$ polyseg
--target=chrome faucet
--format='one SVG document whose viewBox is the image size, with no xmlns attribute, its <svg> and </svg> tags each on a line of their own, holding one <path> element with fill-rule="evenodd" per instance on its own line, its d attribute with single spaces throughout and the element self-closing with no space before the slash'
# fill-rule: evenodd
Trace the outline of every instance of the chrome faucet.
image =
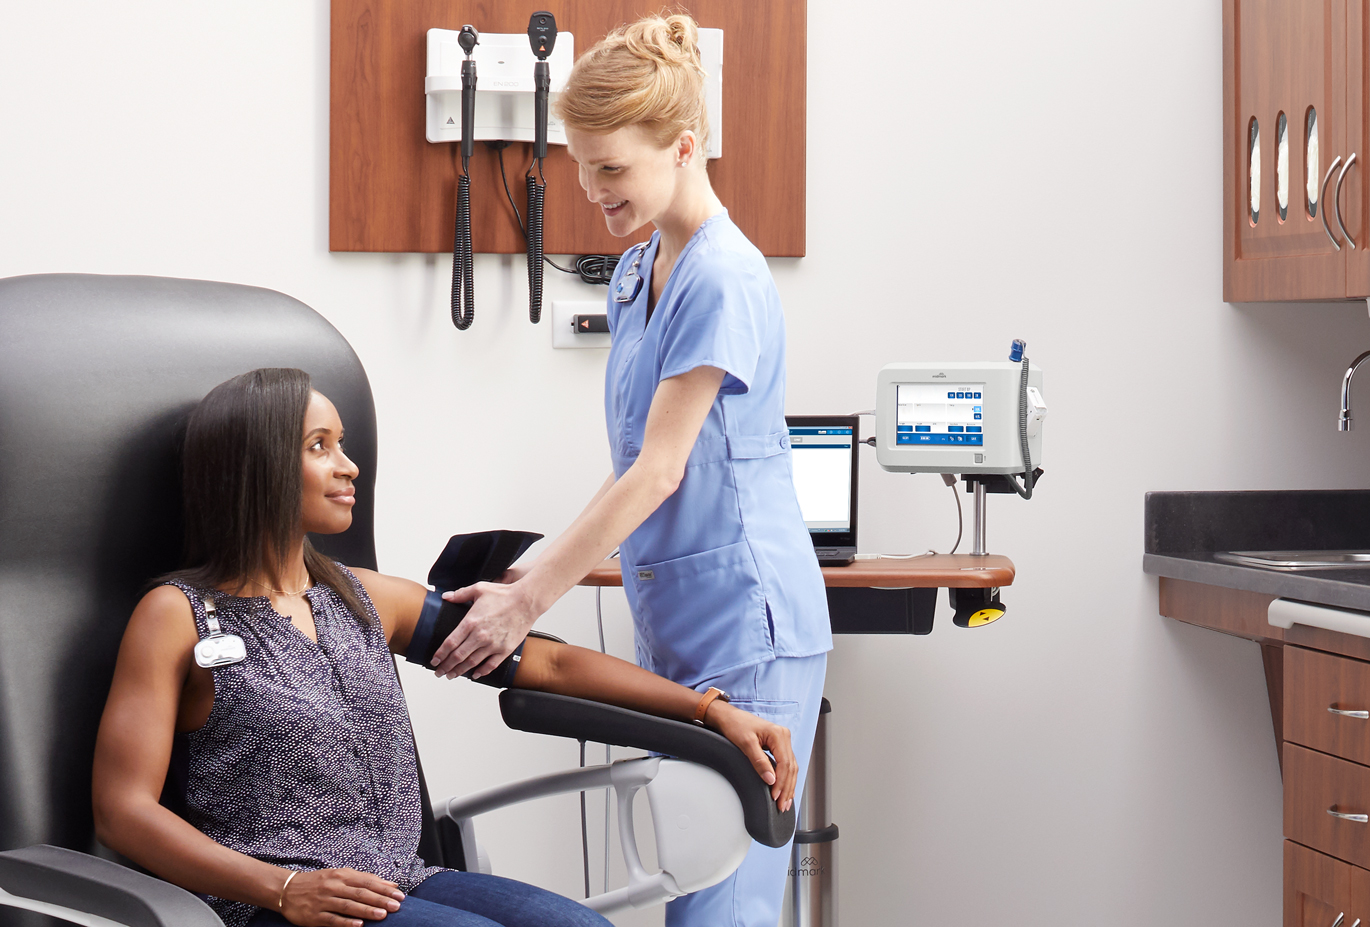
<svg viewBox="0 0 1370 927">
<path fill-rule="evenodd" d="M 1370 357 L 1370 351 L 1366 351 L 1358 356 L 1344 374 L 1341 392 L 1341 405 L 1338 423 L 1338 431 L 1347 432 L 1352 430 L 1352 419 L 1350 407 L 1350 391 L 1353 378 L 1357 370 L 1366 359 Z"/>
</svg>

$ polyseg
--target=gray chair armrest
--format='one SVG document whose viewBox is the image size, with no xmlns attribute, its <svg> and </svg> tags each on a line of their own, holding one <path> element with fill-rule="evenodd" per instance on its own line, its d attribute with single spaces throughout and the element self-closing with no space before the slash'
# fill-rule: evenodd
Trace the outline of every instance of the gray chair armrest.
<svg viewBox="0 0 1370 927">
<path fill-rule="evenodd" d="M 129 927 L 223 927 L 222 921 L 199 897 L 169 883 L 97 857 L 48 845 L 37 845 L 0 853 L 0 889 L 18 898 L 86 914 Z M 62 916 L 59 912 L 47 911 L 55 916 Z"/>
<path fill-rule="evenodd" d="M 693 762 L 715 770 L 729 782 L 742 805 L 746 829 L 757 842 L 770 847 L 785 847 L 795 832 L 796 806 L 779 813 L 767 787 L 740 750 L 720 734 L 699 726 L 650 715 L 602 703 L 534 690 L 506 689 L 498 698 L 506 726 L 519 730 L 642 749 Z"/>
</svg>

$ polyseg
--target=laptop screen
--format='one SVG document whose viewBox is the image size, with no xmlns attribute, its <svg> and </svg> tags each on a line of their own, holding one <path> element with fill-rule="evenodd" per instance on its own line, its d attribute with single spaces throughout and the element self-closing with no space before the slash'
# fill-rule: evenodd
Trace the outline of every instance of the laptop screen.
<svg viewBox="0 0 1370 927">
<path fill-rule="evenodd" d="M 855 547 L 857 466 L 856 443 L 859 439 L 858 418 L 851 416 L 787 416 L 795 487 L 802 514 L 815 545 L 821 547 Z"/>
</svg>

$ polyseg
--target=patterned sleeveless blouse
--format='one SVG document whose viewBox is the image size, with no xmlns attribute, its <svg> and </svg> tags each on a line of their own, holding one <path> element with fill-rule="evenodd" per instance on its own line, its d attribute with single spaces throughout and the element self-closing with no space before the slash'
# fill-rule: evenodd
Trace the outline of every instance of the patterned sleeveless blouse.
<svg viewBox="0 0 1370 927">
<path fill-rule="evenodd" d="M 381 623 L 362 585 L 343 567 L 367 611 L 370 624 L 357 619 L 333 590 L 319 583 L 306 592 L 317 631 L 317 644 L 297 629 L 263 597 L 241 598 L 172 582 L 189 597 L 200 638 L 209 636 L 202 596 L 212 593 L 221 630 L 244 638 L 247 656 L 243 662 L 213 669 L 214 698 L 207 724 L 187 735 L 189 759 L 184 815 L 191 824 L 223 845 L 273 865 L 300 870 L 349 867 L 395 881 L 406 894 L 440 868 L 426 866 L 417 854 L 422 818 L 414 743 L 409 717 Z M 210 897 L 206 900 L 228 927 L 243 927 L 260 910 L 253 905 Z"/>
</svg>

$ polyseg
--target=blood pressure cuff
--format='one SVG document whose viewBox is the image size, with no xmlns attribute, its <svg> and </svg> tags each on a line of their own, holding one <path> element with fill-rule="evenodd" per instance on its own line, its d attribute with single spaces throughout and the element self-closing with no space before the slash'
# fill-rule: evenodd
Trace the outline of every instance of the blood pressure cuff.
<svg viewBox="0 0 1370 927">
<path fill-rule="evenodd" d="M 462 621 L 471 608 L 471 603 L 454 603 L 443 601 L 441 592 L 435 590 L 428 593 L 409 645 L 404 655 L 407 661 L 431 669 L 430 661 L 440 645 Z M 498 688 L 511 688 L 524 647 L 523 641 L 494 671 L 472 681 Z"/>
</svg>

